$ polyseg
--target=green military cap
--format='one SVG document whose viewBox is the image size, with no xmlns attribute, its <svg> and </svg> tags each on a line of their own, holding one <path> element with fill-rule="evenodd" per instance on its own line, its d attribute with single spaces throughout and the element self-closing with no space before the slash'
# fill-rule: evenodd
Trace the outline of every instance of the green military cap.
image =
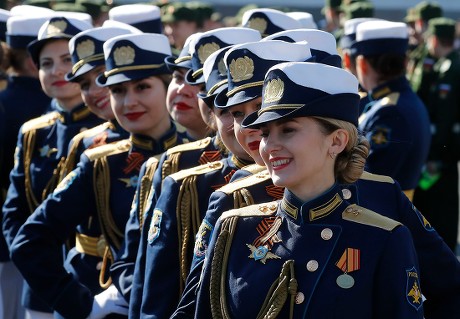
<svg viewBox="0 0 460 319">
<path fill-rule="evenodd" d="M 439 4 L 432 2 L 425 1 L 418 3 L 415 7 L 415 15 L 417 19 L 421 19 L 427 22 L 431 19 L 435 18 L 440 17 L 443 15 L 442 9 L 439 5 Z"/>
<path fill-rule="evenodd" d="M 51 9 L 51 4 L 49 0 L 26 0 L 22 3 L 25 5 L 28 5 L 40 7 L 47 8 Z"/>
<path fill-rule="evenodd" d="M 192 21 L 199 22 L 198 17 L 197 11 L 189 7 L 182 3 L 177 2 L 171 3 L 166 5 L 161 8 L 162 14 L 161 21 L 164 23 L 171 23 L 181 21 Z"/>
<path fill-rule="evenodd" d="M 106 5 L 104 0 L 77 0 L 76 3 L 86 8 L 86 12 L 91 15 L 93 19 L 98 17 L 99 16 L 101 12 L 105 12 L 108 11 L 108 6 Z"/>
<path fill-rule="evenodd" d="M 61 2 L 56 2 L 52 7 L 53 10 L 58 11 L 74 12 L 87 13 L 87 12 L 86 8 L 82 5 L 77 3 Z"/>
<path fill-rule="evenodd" d="M 325 6 L 323 7 L 328 8 L 339 8 L 341 6 L 342 2 L 342 0 L 325 0 Z"/>
<path fill-rule="evenodd" d="M 414 7 L 407 9 L 407 12 L 405 17 L 404 20 L 407 23 L 415 22 L 417 19 L 416 11 Z"/>
<path fill-rule="evenodd" d="M 374 5 L 370 2 L 364 1 L 360 1 L 362 2 L 354 2 L 348 5 L 343 7 L 344 18 L 347 20 L 358 18 L 366 18 L 373 17 L 374 15 Z"/>
<path fill-rule="evenodd" d="M 456 23 L 455 20 L 448 18 L 442 17 L 438 17 L 440 18 L 435 18 L 431 19 L 428 23 L 428 33 L 436 36 L 440 38 L 452 39 L 455 38 L 456 27 Z"/>
<path fill-rule="evenodd" d="M 187 2 L 186 5 L 189 8 L 195 11 L 196 17 L 197 17 L 197 21 L 199 25 L 202 25 L 204 21 L 211 19 L 211 18 L 214 13 L 214 8 L 212 5 L 198 1 L 193 1 L 191 2 Z"/>
</svg>

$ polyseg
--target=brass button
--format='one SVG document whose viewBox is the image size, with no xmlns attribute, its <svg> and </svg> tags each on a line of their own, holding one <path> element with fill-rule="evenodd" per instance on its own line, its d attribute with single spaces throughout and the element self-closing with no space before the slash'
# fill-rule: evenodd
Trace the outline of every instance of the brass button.
<svg viewBox="0 0 460 319">
<path fill-rule="evenodd" d="M 331 239 L 333 235 L 333 231 L 329 228 L 326 228 L 321 231 L 321 238 L 324 240 L 329 240 Z"/>
<path fill-rule="evenodd" d="M 343 189 L 342 192 L 343 198 L 346 199 L 350 199 L 352 195 L 351 191 L 348 189 Z"/>
<path fill-rule="evenodd" d="M 302 292 L 298 292 L 296 295 L 295 299 L 295 303 L 298 304 L 300 304 L 304 302 L 305 298 L 304 294 Z"/>
<path fill-rule="evenodd" d="M 317 270 L 319 266 L 318 262 L 315 260 L 310 260 L 309 262 L 308 260 L 306 267 L 309 272 L 313 272 Z"/>
</svg>

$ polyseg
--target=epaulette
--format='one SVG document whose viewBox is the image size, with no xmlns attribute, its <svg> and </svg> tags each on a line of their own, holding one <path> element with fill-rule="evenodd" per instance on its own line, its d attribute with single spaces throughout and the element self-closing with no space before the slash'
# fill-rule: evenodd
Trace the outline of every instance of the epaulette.
<svg viewBox="0 0 460 319">
<path fill-rule="evenodd" d="M 104 145 L 91 149 L 85 150 L 84 154 L 88 157 L 90 161 L 93 161 L 100 158 L 107 156 L 118 154 L 129 151 L 130 148 L 132 144 L 131 144 L 130 140 L 126 139 L 124 140 L 123 140 Z"/>
<path fill-rule="evenodd" d="M 362 207 L 355 204 L 352 204 L 346 208 L 342 214 L 342 218 L 345 220 L 361 224 L 380 228 L 388 231 L 392 231 L 394 229 L 398 226 L 403 224 L 399 222 Z"/>
<path fill-rule="evenodd" d="M 383 98 L 382 99 L 380 103 L 381 106 L 389 106 L 396 105 L 399 99 L 401 93 L 395 92 L 388 95 Z"/>
<path fill-rule="evenodd" d="M 28 121 L 23 124 L 22 129 L 22 133 L 24 133 L 33 130 L 39 129 L 53 125 L 58 119 L 63 117 L 56 111 L 54 111 Z"/>
<path fill-rule="evenodd" d="M 228 195 L 233 193 L 236 191 L 246 187 L 260 183 L 267 180 L 271 178 L 269 173 L 265 168 L 265 170 L 259 173 L 242 178 L 233 182 L 227 184 L 218 189 L 218 191 L 220 191 Z M 263 166 L 258 166 L 261 167 Z"/>
<path fill-rule="evenodd" d="M 394 184 L 394 179 L 389 176 L 383 175 L 373 174 L 366 171 L 364 171 L 361 176 L 360 179 L 365 180 L 375 181 L 379 182 L 388 183 Z"/>
<path fill-rule="evenodd" d="M 176 181 L 179 181 L 185 178 L 190 176 L 201 175 L 214 171 L 221 169 L 223 166 L 223 162 L 221 161 L 218 161 L 214 162 L 208 163 L 188 169 L 185 169 L 173 174 L 172 174 L 168 176 L 172 178 Z"/>
<path fill-rule="evenodd" d="M 246 217 L 253 216 L 267 216 L 272 215 L 277 212 L 278 203 L 277 201 L 268 202 L 259 204 L 252 205 L 241 208 L 235 209 L 230 210 L 223 213 L 220 218 L 223 219 L 236 216 Z"/>
<path fill-rule="evenodd" d="M 103 132 L 107 129 L 114 126 L 111 122 L 106 122 L 91 128 L 83 131 L 77 134 L 72 138 L 71 143 L 75 142 L 79 143 L 82 139 L 94 136 Z"/>
<path fill-rule="evenodd" d="M 210 144 L 211 140 L 211 136 L 206 138 L 196 141 L 178 145 L 171 148 L 167 150 L 167 155 L 170 155 L 176 153 L 195 150 L 202 149 L 206 147 Z"/>
<path fill-rule="evenodd" d="M 267 169 L 265 168 L 267 167 L 256 164 L 253 164 L 245 166 L 244 167 L 240 169 L 250 172 L 252 174 L 256 174 L 265 170 Z"/>
</svg>

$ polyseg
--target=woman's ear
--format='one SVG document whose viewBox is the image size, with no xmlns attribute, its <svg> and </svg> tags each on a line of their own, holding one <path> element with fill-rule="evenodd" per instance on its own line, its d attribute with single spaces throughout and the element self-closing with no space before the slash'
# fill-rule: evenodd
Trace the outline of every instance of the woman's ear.
<svg viewBox="0 0 460 319">
<path fill-rule="evenodd" d="M 346 147 L 348 143 L 349 139 L 349 134 L 347 130 L 343 129 L 338 129 L 332 133 L 332 141 L 329 152 L 332 153 L 338 154 L 342 152 Z"/>
<path fill-rule="evenodd" d="M 368 72 L 368 64 L 365 58 L 361 55 L 357 57 L 356 60 L 357 67 L 359 67 L 363 75 L 366 75 Z"/>
</svg>

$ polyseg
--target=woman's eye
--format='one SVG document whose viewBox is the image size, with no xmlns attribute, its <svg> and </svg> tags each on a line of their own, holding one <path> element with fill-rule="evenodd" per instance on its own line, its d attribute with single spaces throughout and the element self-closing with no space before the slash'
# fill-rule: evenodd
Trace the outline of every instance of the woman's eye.
<svg viewBox="0 0 460 319">
<path fill-rule="evenodd" d="M 145 90 L 151 87 L 147 84 L 145 83 L 140 83 L 137 85 L 137 89 L 140 90 Z"/>
<path fill-rule="evenodd" d="M 51 67 L 52 65 L 51 61 L 44 61 L 40 62 L 40 68 L 42 68 L 42 69 Z"/>
<path fill-rule="evenodd" d="M 110 87 L 109 89 L 112 94 L 120 94 L 122 92 L 122 88 L 120 87 Z"/>
<path fill-rule="evenodd" d="M 90 86 L 89 83 L 85 83 L 84 82 L 80 83 L 80 89 L 83 91 L 88 91 Z"/>
<path fill-rule="evenodd" d="M 239 111 L 235 111 L 231 113 L 232 115 L 235 119 L 238 118 L 244 117 L 246 115 L 243 112 Z"/>
</svg>

